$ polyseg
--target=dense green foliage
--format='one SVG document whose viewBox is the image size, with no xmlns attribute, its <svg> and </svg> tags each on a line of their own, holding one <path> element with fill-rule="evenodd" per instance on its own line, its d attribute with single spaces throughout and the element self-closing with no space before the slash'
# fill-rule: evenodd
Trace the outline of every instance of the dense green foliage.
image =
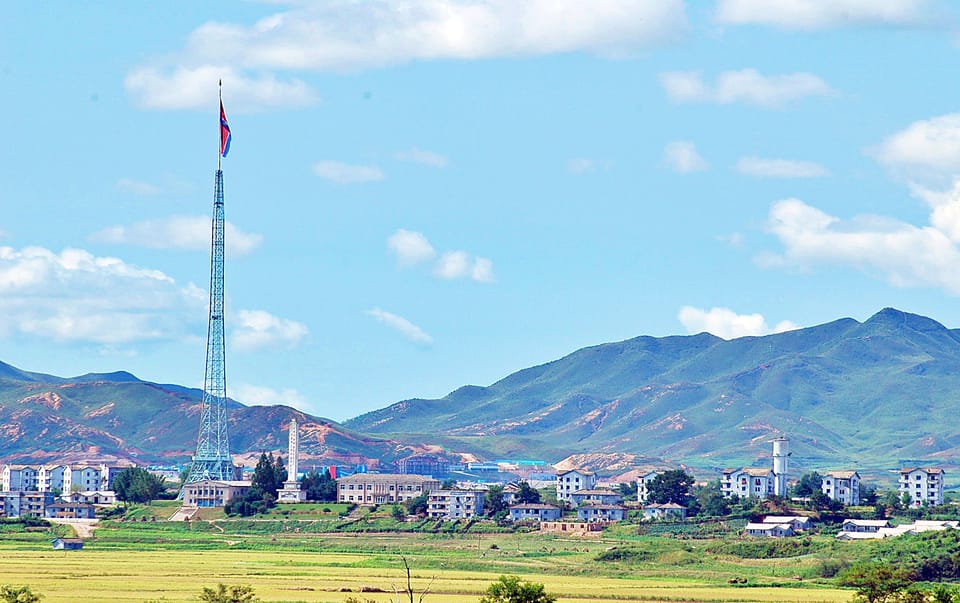
<svg viewBox="0 0 960 603">
<path fill-rule="evenodd" d="M 552 603 L 556 602 L 556 597 L 545 592 L 544 585 L 525 581 L 516 576 L 505 576 L 500 576 L 499 580 L 488 588 L 484 596 L 480 599 L 480 603 Z"/>
<path fill-rule="evenodd" d="M 537 503 L 541 502 L 541 495 L 539 491 L 533 488 L 525 480 L 518 483 L 518 490 L 515 496 L 515 501 L 518 503 Z"/>
<path fill-rule="evenodd" d="M 336 502 L 337 498 L 337 489 L 336 480 L 332 479 L 328 470 L 324 469 L 323 473 L 319 473 L 315 471 L 311 471 L 301 478 L 301 489 L 305 491 L 307 500 L 309 501 L 330 502 Z"/>
<path fill-rule="evenodd" d="M 265 513 L 276 505 L 277 491 L 281 488 L 286 475 L 286 471 L 281 457 L 273 457 L 272 453 L 261 453 L 251 481 L 251 487 L 241 496 L 236 497 L 227 503 L 224 508 L 228 515 L 248 516 Z"/>
<path fill-rule="evenodd" d="M 156 498 L 165 490 L 164 479 L 153 474 L 145 469 L 137 467 L 131 467 L 120 471 L 110 482 L 111 489 L 115 492 L 118 499 L 125 502 L 147 503 Z"/>
<path fill-rule="evenodd" d="M 200 596 L 200 600 L 205 603 L 254 603 L 260 601 L 254 594 L 252 587 L 241 585 L 235 585 L 229 586 L 219 583 L 217 589 L 204 587 Z"/>
<path fill-rule="evenodd" d="M 672 503 L 687 506 L 691 487 L 695 482 L 695 478 L 682 469 L 674 469 L 658 474 L 648 485 L 648 502 L 661 504 Z"/>
<path fill-rule="evenodd" d="M 0 588 L 0 600 L 4 603 L 38 603 L 41 599 L 41 595 L 32 592 L 28 586 L 20 586 L 18 587 L 5 585 Z"/>
</svg>

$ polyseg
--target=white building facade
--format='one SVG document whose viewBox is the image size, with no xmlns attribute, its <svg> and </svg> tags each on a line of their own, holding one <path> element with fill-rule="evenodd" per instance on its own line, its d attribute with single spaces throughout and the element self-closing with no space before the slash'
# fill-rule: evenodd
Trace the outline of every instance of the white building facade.
<svg viewBox="0 0 960 603">
<path fill-rule="evenodd" d="M 832 500 L 839 502 L 845 505 L 860 505 L 860 487 L 861 479 L 859 475 L 856 471 L 828 471 L 822 478 L 821 491 Z"/>
<path fill-rule="evenodd" d="M 556 487 L 558 501 L 567 502 L 572 502 L 571 494 L 580 490 L 589 490 L 594 488 L 597 480 L 596 475 L 592 472 L 577 469 L 573 469 L 558 473 Z"/>
<path fill-rule="evenodd" d="M 899 491 L 901 495 L 908 494 L 911 500 L 911 506 L 918 507 L 925 505 L 935 506 L 943 504 L 944 481 L 945 471 L 941 468 L 902 468 L 900 474 Z"/>
</svg>

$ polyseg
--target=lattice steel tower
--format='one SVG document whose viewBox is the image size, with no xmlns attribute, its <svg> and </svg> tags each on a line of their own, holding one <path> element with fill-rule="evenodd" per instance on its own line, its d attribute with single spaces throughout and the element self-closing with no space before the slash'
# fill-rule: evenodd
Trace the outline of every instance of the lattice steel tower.
<svg viewBox="0 0 960 603">
<path fill-rule="evenodd" d="M 199 434 L 196 453 L 185 483 L 194 483 L 205 479 L 226 480 L 235 480 L 235 470 L 230 452 L 228 437 L 224 321 L 224 203 L 223 176 L 220 159 L 228 153 L 231 135 L 220 100 L 221 141 L 216 174 L 212 222 L 209 298 L 209 312 L 204 385 L 201 405 Z"/>
</svg>

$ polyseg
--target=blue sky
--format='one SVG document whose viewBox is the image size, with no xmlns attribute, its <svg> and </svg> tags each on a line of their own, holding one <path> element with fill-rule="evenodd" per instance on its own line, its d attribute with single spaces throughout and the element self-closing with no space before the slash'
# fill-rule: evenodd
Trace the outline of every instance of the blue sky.
<svg viewBox="0 0 960 603">
<path fill-rule="evenodd" d="M 558 358 L 581 347 L 638 336 L 711 332 L 726 338 L 809 326 L 848 316 L 863 320 L 887 305 L 930 316 L 953 328 L 960 324 L 960 102 L 955 92 L 960 60 L 956 5 L 932 0 L 591 0 L 333 0 L 262 2 L 19 2 L 7 7 L 0 29 L 0 166 L 0 359 L 21 368 L 63 375 L 125 370 L 152 381 L 198 386 L 203 378 L 210 214 L 217 145 L 217 78 L 235 137 L 226 160 L 228 392 L 245 404 L 285 404 L 340 421 L 408 397 L 439 397 L 464 384 L 487 385 L 516 370 Z"/>
</svg>

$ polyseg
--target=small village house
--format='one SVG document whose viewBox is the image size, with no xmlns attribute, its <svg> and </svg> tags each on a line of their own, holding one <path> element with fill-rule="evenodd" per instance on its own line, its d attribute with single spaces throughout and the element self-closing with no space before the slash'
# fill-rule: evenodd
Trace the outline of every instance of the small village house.
<svg viewBox="0 0 960 603">
<path fill-rule="evenodd" d="M 682 520 L 686 518 L 687 508 L 676 503 L 651 503 L 643 507 L 644 519 L 653 520 Z"/>
<path fill-rule="evenodd" d="M 558 506 L 542 503 L 523 503 L 509 507 L 508 513 L 510 521 L 554 521 L 559 520 L 562 514 L 561 510 Z"/>
</svg>

